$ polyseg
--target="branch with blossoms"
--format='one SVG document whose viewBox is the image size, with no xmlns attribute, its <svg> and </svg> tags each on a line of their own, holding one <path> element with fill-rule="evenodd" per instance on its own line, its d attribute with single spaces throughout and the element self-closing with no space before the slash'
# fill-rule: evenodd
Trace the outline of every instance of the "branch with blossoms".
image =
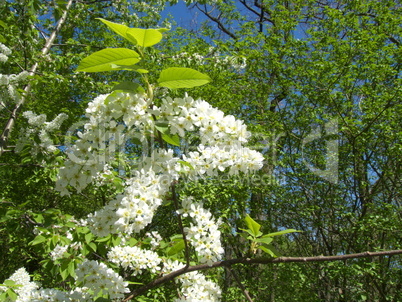
<svg viewBox="0 0 402 302">
<path fill-rule="evenodd" d="M 76 221 L 71 217 L 59 224 L 36 228 L 37 235 L 31 243 L 49 257 L 41 263 L 58 271 L 64 285 L 69 284 L 70 291 L 41 288 L 29 281 L 23 269 L 10 278 L 0 298 L 13 298 L 13 294 L 34 299 L 57 299 L 65 301 L 98 301 L 123 299 L 132 287 L 117 271 L 121 272 L 130 281 L 143 274 L 147 274 L 151 278 L 166 275 L 196 263 L 210 265 L 221 260 L 224 252 L 220 238 L 222 220 L 214 218 L 210 210 L 193 196 L 188 196 L 178 184 L 198 181 L 205 178 L 210 179 L 224 174 L 244 176 L 260 169 L 263 164 L 263 154 L 244 146 L 251 135 L 244 123 L 233 116 L 225 114 L 202 99 L 194 99 L 185 93 L 181 99 L 158 95 L 158 89 L 187 89 L 206 84 L 211 81 L 209 76 L 190 68 L 172 67 L 161 71 L 156 83 L 150 83 L 148 75 L 149 71 L 136 63 L 147 61 L 147 49 L 160 42 L 166 29 L 146 29 L 132 28 L 105 20 L 100 19 L 107 27 L 133 44 L 133 49 L 123 48 L 107 48 L 92 54 L 81 62 L 77 70 L 81 72 L 100 72 L 120 70 L 132 71 L 139 75 L 139 82 L 126 82 L 116 85 L 111 93 L 99 96 L 87 105 L 85 120 L 70 127 L 65 145 L 66 159 L 61 162 L 55 188 L 63 195 L 82 193 L 89 185 L 102 186 L 108 183 L 119 184 L 116 195 L 82 221 Z M 219 286 L 200 273 L 195 272 L 178 276 L 175 281 L 181 284 L 179 299 L 218 301 L 221 294 Z M 51 122 L 46 122 L 46 116 L 27 111 L 24 115 L 32 129 L 28 129 L 18 145 L 17 151 L 25 148 L 31 136 L 37 135 L 39 144 L 36 149 L 31 146 L 32 152 L 43 150 L 50 152 L 55 149 L 50 142 L 50 134 L 66 117 L 61 115 Z M 144 239 L 144 231 L 153 221 L 158 209 L 171 202 L 176 217 L 179 233 L 164 239 L 156 232 L 146 233 Z M 250 220 L 248 233 L 252 235 L 255 247 L 270 240 L 260 235 L 256 222 Z M 49 220 L 44 215 L 40 214 L 33 218 L 38 223 Z M 12 282 L 19 279 L 26 281 L 15 289 Z M 195 146 L 189 152 L 186 146 Z"/>
<path fill-rule="evenodd" d="M 245 264 L 249 265 L 254 264 L 287 263 L 325 262 L 342 261 L 350 259 L 379 257 L 399 255 L 402 255 L 402 250 L 387 250 L 389 251 L 370 252 L 366 252 L 333 256 L 324 256 L 302 257 L 289 257 L 267 258 L 262 257 L 256 258 L 240 258 L 221 261 L 214 262 L 212 265 L 203 264 L 182 268 L 169 274 L 159 278 L 140 288 L 134 291 L 125 299 L 122 301 L 128 301 L 138 296 L 153 288 L 157 287 L 174 279 L 181 275 L 193 272 L 211 269 L 211 268 L 226 267 L 230 267 L 237 264 Z"/>
</svg>

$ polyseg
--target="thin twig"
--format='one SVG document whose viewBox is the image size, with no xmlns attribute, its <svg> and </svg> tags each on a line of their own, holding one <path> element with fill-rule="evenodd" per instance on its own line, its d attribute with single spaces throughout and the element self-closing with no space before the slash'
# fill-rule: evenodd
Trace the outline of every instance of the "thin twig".
<svg viewBox="0 0 402 302">
<path fill-rule="evenodd" d="M 238 285 L 242 291 L 244 295 L 249 302 L 253 302 L 253 300 L 250 296 L 247 290 L 241 282 L 241 281 L 238 277 L 236 273 L 229 267 L 227 267 L 227 270 L 231 273 Z"/>
<path fill-rule="evenodd" d="M 16 104 L 12 112 L 11 113 L 9 118 L 0 137 L 0 156 L 2 155 L 6 147 L 9 136 L 14 126 L 17 114 L 20 109 L 24 104 L 29 93 L 31 89 L 31 83 L 29 83 L 24 87 L 24 92 L 22 96 Z M 64 11 L 62 16 L 59 20 L 57 24 L 55 29 L 47 40 L 45 45 L 41 52 L 42 55 L 46 55 L 49 51 L 61 27 L 64 23 L 66 21 L 68 12 L 74 0 L 69 0 Z M 36 62 L 29 71 L 29 76 L 33 76 L 38 68 L 38 62 Z"/>
</svg>

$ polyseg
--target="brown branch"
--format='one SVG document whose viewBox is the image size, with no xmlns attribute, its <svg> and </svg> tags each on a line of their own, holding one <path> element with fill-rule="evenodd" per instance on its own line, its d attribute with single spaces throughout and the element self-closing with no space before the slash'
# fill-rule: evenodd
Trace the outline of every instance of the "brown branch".
<svg viewBox="0 0 402 302">
<path fill-rule="evenodd" d="M 235 272 L 229 267 L 227 267 L 227 270 L 231 273 L 235 280 L 238 285 L 242 291 L 247 300 L 247 301 L 252 302 L 254 302 L 253 301 L 249 294 L 247 290 L 241 282 L 241 281 Z"/>
<path fill-rule="evenodd" d="M 0 156 L 2 155 L 6 147 L 9 136 L 14 126 L 17 114 L 20 109 L 24 104 L 26 100 L 26 98 L 29 93 L 31 89 L 31 82 L 25 86 L 23 95 L 18 101 L 12 111 L 0 138 Z M 49 51 L 56 37 L 56 36 L 64 22 L 66 21 L 68 12 L 72 4 L 73 0 L 69 0 L 63 13 L 57 24 L 55 29 L 47 40 L 45 45 L 41 52 L 42 55 L 46 55 Z M 38 68 L 38 62 L 36 62 L 29 71 L 29 76 L 33 76 Z"/>
<path fill-rule="evenodd" d="M 209 266 L 208 264 L 202 264 L 188 267 L 184 267 L 176 271 L 154 280 L 142 287 L 135 290 L 126 298 L 122 301 L 128 301 L 143 294 L 150 289 L 161 285 L 172 280 L 180 275 L 195 271 L 206 270 L 213 268 L 224 267 L 229 267 L 236 264 L 258 264 L 281 263 L 291 263 L 300 262 L 304 263 L 309 262 L 320 262 L 343 261 L 349 259 L 364 258 L 380 256 L 389 256 L 402 254 L 402 250 L 388 250 L 390 251 L 372 252 L 367 252 L 352 254 L 329 256 L 298 257 L 289 257 L 267 258 L 240 258 L 221 261 L 216 262 Z"/>
<path fill-rule="evenodd" d="M 217 19 L 217 17 L 213 17 L 206 9 L 204 11 L 197 3 L 196 6 L 199 11 L 200 11 L 211 20 L 216 23 L 219 29 L 231 37 L 236 40 L 238 39 L 236 35 L 235 35 L 226 28 L 220 20 L 219 21 L 220 15 Z"/>
</svg>

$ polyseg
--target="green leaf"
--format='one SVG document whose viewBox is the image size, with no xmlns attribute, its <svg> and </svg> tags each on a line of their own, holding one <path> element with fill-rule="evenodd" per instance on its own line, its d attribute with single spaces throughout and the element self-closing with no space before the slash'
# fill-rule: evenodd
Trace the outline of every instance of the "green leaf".
<svg viewBox="0 0 402 302">
<path fill-rule="evenodd" d="M 94 241 L 98 242 L 106 242 L 110 240 L 111 236 L 110 234 L 105 237 L 99 238 Z"/>
<path fill-rule="evenodd" d="M 145 283 L 138 282 L 128 281 L 124 281 L 128 283 L 129 284 L 138 285 L 142 285 Z"/>
<path fill-rule="evenodd" d="M 135 65 L 121 65 L 111 64 L 111 66 L 113 69 L 114 70 L 130 70 L 135 71 L 142 74 L 147 73 L 149 73 L 149 71 L 140 67 L 140 66 L 133 64 Z"/>
<path fill-rule="evenodd" d="M 173 135 L 163 134 L 162 137 L 163 140 L 169 144 L 176 146 L 180 146 L 180 139 L 178 135 Z"/>
<path fill-rule="evenodd" d="M 137 83 L 126 81 L 124 82 L 122 82 L 116 85 L 111 89 L 114 91 L 124 91 L 138 93 L 142 93 L 146 91 Z"/>
<path fill-rule="evenodd" d="M 169 31 L 169 29 L 167 28 L 159 28 L 155 30 L 160 31 L 158 32 L 163 33 L 167 31 Z"/>
<path fill-rule="evenodd" d="M 96 302 L 110 302 L 110 300 L 106 298 L 102 297 L 98 297 L 95 301 Z"/>
<path fill-rule="evenodd" d="M 258 246 L 258 249 L 260 249 L 271 256 L 272 257 L 277 257 L 271 250 L 263 246 Z"/>
<path fill-rule="evenodd" d="M 248 228 L 251 232 L 254 237 L 257 237 L 261 235 L 262 234 L 260 231 L 261 225 L 259 224 L 255 221 L 247 214 L 244 220 L 245 220 L 246 224 Z"/>
<path fill-rule="evenodd" d="M 273 238 L 271 237 L 260 237 L 262 238 L 258 238 L 253 241 L 260 243 L 269 244 L 273 241 Z"/>
<path fill-rule="evenodd" d="M 253 231 L 249 229 L 245 229 L 239 228 L 241 230 L 248 233 L 249 234 L 255 238 L 256 237 L 258 236 L 255 236 Z M 241 233 L 240 235 L 245 238 L 248 239 L 250 238 L 244 233 Z"/>
<path fill-rule="evenodd" d="M 163 134 L 167 134 L 169 131 L 169 124 L 167 123 L 157 123 L 159 124 L 155 124 L 155 128 L 160 132 Z"/>
<path fill-rule="evenodd" d="M 7 292 L 8 295 L 12 301 L 13 301 L 17 300 L 18 296 L 12 289 L 8 289 Z"/>
<path fill-rule="evenodd" d="M 185 161 L 181 160 L 179 160 L 178 163 L 180 163 L 180 164 L 188 167 L 192 170 L 194 170 L 194 167 L 189 163 Z"/>
<path fill-rule="evenodd" d="M 119 245 L 121 241 L 121 237 L 117 236 L 113 236 L 111 242 L 112 240 L 112 242 L 114 246 L 118 246 Z"/>
<path fill-rule="evenodd" d="M 285 230 L 277 232 L 267 234 L 261 237 L 264 237 L 262 238 L 277 236 L 289 233 L 300 232 L 302 232 L 294 229 L 288 229 L 286 230 Z"/>
<path fill-rule="evenodd" d="M 176 241 L 176 239 L 183 239 L 183 235 L 181 234 L 177 234 L 170 237 L 171 242 L 172 241 Z"/>
<path fill-rule="evenodd" d="M 29 243 L 29 245 L 36 245 L 44 242 L 47 241 L 47 238 L 43 237 L 45 236 L 39 235 L 35 237 L 34 240 Z"/>
<path fill-rule="evenodd" d="M 75 276 L 75 271 L 76 267 L 74 259 L 68 264 L 68 271 L 70 275 L 71 276 Z"/>
<path fill-rule="evenodd" d="M 162 38 L 162 34 L 159 30 L 153 29 L 130 28 L 129 28 L 126 33 L 126 35 L 132 39 L 136 40 L 139 46 L 146 47 L 148 47 L 156 44 L 159 43 Z"/>
<path fill-rule="evenodd" d="M 130 246 L 133 246 L 137 244 L 138 240 L 132 237 L 131 237 L 128 242 L 129 247 Z"/>
<path fill-rule="evenodd" d="M 85 235 L 85 241 L 86 243 L 90 243 L 91 242 L 93 238 L 93 234 L 92 233 L 88 233 L 86 234 Z"/>
<path fill-rule="evenodd" d="M 9 28 L 8 27 L 6 23 L 4 21 L 0 20 L 0 26 L 1 26 L 5 29 Z"/>
<path fill-rule="evenodd" d="M 185 248 L 185 244 L 183 239 L 180 239 L 171 247 L 167 250 L 167 254 L 168 256 L 172 256 L 179 253 L 180 252 Z"/>
<path fill-rule="evenodd" d="M 132 50 L 125 48 L 108 48 L 94 53 L 87 57 L 82 60 L 77 69 L 77 71 L 94 72 L 110 71 L 114 70 L 113 65 L 132 65 L 137 63 L 140 61 L 138 53 Z"/>
<path fill-rule="evenodd" d="M 158 80 L 159 86 L 173 89 L 184 88 L 190 88 L 203 85 L 209 83 L 211 80 L 209 76 L 190 68 L 185 68 L 171 67 L 173 68 L 168 68 L 162 71 Z"/>
<path fill-rule="evenodd" d="M 16 282 L 12 280 L 8 279 L 4 281 L 4 284 L 0 284 L 0 286 L 3 286 L 12 287 L 16 285 Z"/>
<path fill-rule="evenodd" d="M 134 38 L 126 34 L 129 27 L 125 26 L 125 25 L 112 22 L 106 20 L 101 18 L 96 18 L 98 19 L 108 26 L 109 28 L 119 35 L 133 43 L 135 45 L 137 44 L 137 40 Z"/>
</svg>

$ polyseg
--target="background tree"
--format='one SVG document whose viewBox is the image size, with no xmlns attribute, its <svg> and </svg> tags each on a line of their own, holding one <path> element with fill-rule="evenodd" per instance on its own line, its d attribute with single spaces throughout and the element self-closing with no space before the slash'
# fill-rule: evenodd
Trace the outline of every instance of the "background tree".
<svg viewBox="0 0 402 302">
<path fill-rule="evenodd" d="M 277 247 L 293 255 L 330 255 L 369 250 L 379 250 L 400 246 L 400 239 L 396 230 L 400 227 L 401 215 L 399 195 L 400 182 L 399 141 L 398 135 L 401 127 L 398 117 L 401 107 L 399 98 L 401 78 L 399 57 L 401 33 L 401 4 L 397 1 L 386 1 L 381 4 L 375 1 L 354 2 L 346 1 L 237 1 L 218 3 L 212 6 L 195 4 L 194 8 L 206 15 L 210 21 L 208 30 L 225 37 L 216 44 L 229 53 L 247 57 L 247 69 L 230 82 L 231 90 L 235 95 L 226 100 L 220 97 L 219 103 L 230 110 L 237 110 L 239 116 L 247 120 L 261 137 L 256 137 L 256 142 L 268 142 L 267 161 L 262 173 L 274 174 L 277 182 L 255 184 L 245 201 L 246 207 L 269 229 L 279 229 L 285 226 L 304 231 L 291 241 Z M 401 259 L 397 256 L 385 259 L 357 261 L 326 265 L 319 264 L 311 266 L 288 265 L 250 272 L 247 279 L 266 276 L 264 289 L 249 283 L 249 290 L 261 299 L 268 297 L 273 301 L 285 301 L 291 298 L 284 293 L 283 288 L 292 288 L 292 300 L 303 301 L 388 301 L 400 299 L 398 289 L 401 283 L 400 275 L 395 268 Z M 338 164 L 332 181 L 325 180 L 308 168 L 307 163 L 323 171 L 328 167 L 331 156 L 327 149 L 330 140 L 339 142 Z M 337 125 L 336 136 L 326 133 L 326 128 L 331 122 Z M 312 141 L 306 140 L 315 130 L 320 134 Z"/>
</svg>

